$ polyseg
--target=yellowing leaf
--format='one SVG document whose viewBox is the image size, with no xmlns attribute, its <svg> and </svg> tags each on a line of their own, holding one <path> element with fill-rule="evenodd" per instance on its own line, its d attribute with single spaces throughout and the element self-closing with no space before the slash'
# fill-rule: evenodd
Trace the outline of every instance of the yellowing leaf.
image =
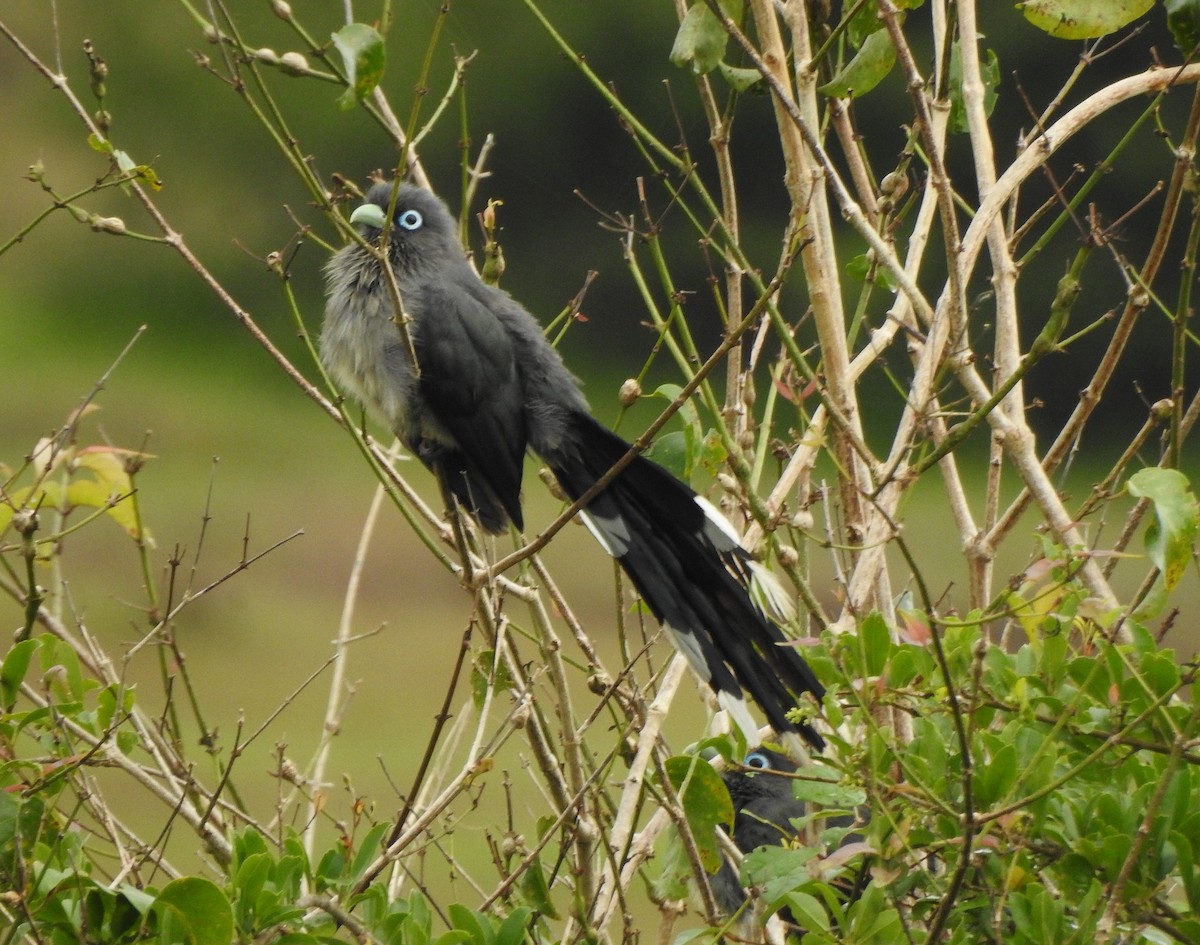
<svg viewBox="0 0 1200 945">
<path fill-rule="evenodd" d="M 1054 37 L 1071 40 L 1099 37 L 1113 33 L 1148 12 L 1153 5 L 1153 0 L 1024 0 L 1016 5 L 1033 25 Z"/>
<path fill-rule="evenodd" d="M 1174 588 L 1189 565 L 1200 519 L 1200 509 L 1186 477 L 1178 469 L 1146 468 L 1131 476 L 1127 485 L 1131 495 L 1149 500 L 1153 506 L 1155 518 L 1147 528 L 1144 539 L 1147 553 L 1153 563 L 1162 573 L 1165 586 L 1168 591 Z"/>
</svg>

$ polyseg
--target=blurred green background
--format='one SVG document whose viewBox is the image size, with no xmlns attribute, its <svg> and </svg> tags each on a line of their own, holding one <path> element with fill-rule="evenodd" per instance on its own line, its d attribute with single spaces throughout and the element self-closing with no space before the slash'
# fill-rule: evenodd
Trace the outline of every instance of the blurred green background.
<svg viewBox="0 0 1200 945">
<path fill-rule="evenodd" d="M 289 382 L 199 279 L 166 247 L 92 232 L 58 212 L 0 259 L 0 461 L 16 468 L 38 439 L 61 426 L 141 325 L 148 329 L 96 399 L 102 410 L 84 423 L 80 441 L 144 448 L 155 456 L 138 481 L 159 569 L 177 548 L 194 589 L 238 565 L 247 531 L 251 555 L 298 530 L 303 533 L 186 610 L 176 629 L 210 719 L 226 746 L 242 713 L 251 731 L 328 655 L 373 481 L 350 440 Z M 603 211 L 636 212 L 637 177 L 648 172 L 610 111 L 520 2 L 477 0 L 453 5 L 437 49 L 428 112 L 445 87 L 455 53 L 479 52 L 468 73 L 465 100 L 473 149 L 491 132 L 498 141 L 480 197 L 502 197 L 507 289 L 545 320 L 567 304 L 593 269 L 598 277 L 562 349 L 603 419 L 614 418 L 619 380 L 638 371 L 653 340 L 622 262 L 619 241 L 574 190 Z M 89 109 L 84 38 L 108 61 L 107 101 L 114 142 L 165 180 L 156 202 L 204 263 L 307 375 L 315 377 L 266 254 L 289 247 L 299 219 L 334 238 L 235 93 L 197 65 L 196 56 L 218 56 L 182 5 L 29 0 L 0 10 L 0 19 L 47 63 L 59 62 Z M 349 674 L 357 687 L 337 741 L 331 773 L 378 801 L 381 818 L 398 805 L 384 772 L 406 787 L 443 693 L 472 602 L 409 536 L 400 517 L 386 509 L 369 558 L 355 620 L 356 632 L 381 631 L 355 644 Z M 705 133 L 688 77 L 667 62 L 676 22 L 672 3 L 637 0 L 547 0 L 545 11 L 632 108 L 669 141 L 682 129 L 706 172 Z M 4 41 L 0 58 L 5 133 L 0 138 L 0 240 L 11 236 L 46 207 L 47 196 L 24 176 L 35 161 L 60 194 L 83 189 L 106 169 L 60 95 Z M 135 549 L 107 522 L 72 537 L 64 560 L 71 612 L 117 652 L 145 633 L 144 598 Z M 397 160 L 388 140 L 361 111 L 339 111 L 336 87 L 265 72 L 293 133 L 324 181 L 335 171 L 356 180 Z M 987 41 L 998 49 L 1004 78 L 995 136 L 1002 162 L 1031 118 L 1017 103 L 1017 81 L 1032 102 L 1046 103 L 1077 62 L 1078 46 L 1047 39 L 1001 4 L 985 12 Z M 1164 326 L 1150 314 L 1065 487 L 1079 500 L 1140 424 L 1148 403 L 1169 393 Z M 748 249 L 769 267 L 786 210 L 770 102 L 748 95 L 733 131 Z M 614 624 L 612 567 L 581 529 L 570 528 L 546 555 L 574 606 L 598 632 Z M 302 765 L 315 745 L 328 686 L 323 676 L 273 724 L 243 760 L 244 792 L 268 805 L 275 785 L 266 776 L 277 741 Z M 930 480 L 911 500 L 905 531 L 924 569 L 955 597 L 964 577 L 956 540 L 948 540 L 940 485 Z M 400 0 L 384 86 L 404 119 L 438 3 Z M 1091 371 L 1104 332 L 1033 375 L 1026 393 L 1043 404 L 1035 418 L 1042 430 L 1056 430 Z M 896 76 L 859 106 L 856 118 L 883 173 L 905 143 L 900 117 L 911 113 Z M 1171 168 L 1167 147 L 1147 130 L 1136 161 L 1120 165 L 1096 199 L 1110 218 L 1123 212 Z M 454 106 L 421 150 L 434 184 L 456 203 L 461 131 Z M 676 274 L 706 350 L 718 336 L 703 261 L 681 250 Z M 291 283 L 314 335 L 322 313 L 321 248 L 308 241 L 289 260 Z M 284 52 L 300 46 L 266 1 L 227 5 L 251 43 Z M 1073 144 L 1061 164 L 1099 160 L 1143 104 L 1133 103 Z M 1092 78 L 1144 68 L 1152 40 L 1169 49 L 1158 10 L 1148 32 L 1093 67 Z M 1096 265 L 1078 312 L 1088 321 L 1122 301 L 1125 289 L 1111 267 Z M 1075 235 L 1069 232 L 1032 269 L 1022 290 L 1048 302 Z M 83 203 L 142 232 L 154 231 L 132 198 L 111 189 Z M 296 0 L 292 8 L 314 34 L 323 38 L 341 24 L 341 4 Z M 687 691 L 669 728 L 676 748 L 697 737 L 700 711 Z M 1017 573 L 1028 560 L 1027 534 L 1005 547 L 999 574 Z M 1125 249 L 1138 260 L 1153 212 L 1125 224 Z M 555 511 L 543 489 L 527 487 L 534 529 Z M 153 692 L 155 661 L 144 651 L 130 669 Z M 667 243 L 685 251 L 695 237 L 668 219 Z M 815 551 L 816 586 L 829 587 L 830 561 Z M 894 409 L 869 418 L 882 446 Z M 479 848 L 481 825 L 471 824 L 456 843 Z M 964 143 L 951 153 L 964 181 L 970 158 Z M 1183 612 L 1195 613 L 1197 591 L 1191 574 Z M 435 502 L 427 475 L 414 468 L 411 479 Z M 1034 181 L 1025 200 L 1035 206 L 1046 184 Z M 803 286 L 791 285 L 786 299 L 802 307 Z M 361 4 L 356 16 L 370 22 L 378 7 Z"/>
</svg>

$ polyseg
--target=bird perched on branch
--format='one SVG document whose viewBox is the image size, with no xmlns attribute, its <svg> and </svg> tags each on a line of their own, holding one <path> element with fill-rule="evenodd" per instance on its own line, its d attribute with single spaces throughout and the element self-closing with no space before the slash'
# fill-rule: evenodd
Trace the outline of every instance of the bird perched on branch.
<svg viewBox="0 0 1200 945">
<path fill-rule="evenodd" d="M 509 522 L 522 529 L 521 491 L 524 454 L 530 449 L 545 462 L 567 496 L 578 501 L 632 448 L 592 418 L 578 384 L 531 315 L 505 292 L 482 282 L 467 262 L 454 219 L 443 202 L 428 190 L 407 184 L 377 183 L 351 217 L 369 244 L 384 246 L 408 320 L 404 337 L 392 291 L 376 256 L 354 243 L 334 254 L 326 269 L 328 296 L 320 345 L 322 360 L 338 383 L 386 422 L 412 453 L 440 479 L 446 491 L 490 533 L 502 532 Z M 756 729 L 742 695 L 747 691 L 784 739 L 799 733 L 818 749 L 823 741 L 811 727 L 785 717 L 806 691 L 820 700 L 824 690 L 802 658 L 748 596 L 751 561 L 728 522 L 710 503 L 656 464 L 638 455 L 588 502 L 581 516 L 605 551 L 617 559 L 670 638 L 752 740 Z"/>
</svg>

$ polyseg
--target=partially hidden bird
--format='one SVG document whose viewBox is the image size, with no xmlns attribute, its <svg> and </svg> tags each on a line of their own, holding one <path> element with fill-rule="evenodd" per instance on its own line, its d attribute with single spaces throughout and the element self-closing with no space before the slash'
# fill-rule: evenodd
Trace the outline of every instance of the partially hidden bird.
<svg viewBox="0 0 1200 945">
<path fill-rule="evenodd" d="M 741 765 L 723 772 L 722 778 L 733 802 L 734 820 L 729 833 L 737 849 L 745 855 L 765 846 L 782 846 L 798 840 L 798 822 L 808 814 L 807 805 L 795 796 L 793 775 L 800 770 L 795 762 L 782 753 L 760 745 L 746 755 Z M 735 915 L 747 900 L 747 894 L 741 883 L 738 871 L 728 858 L 723 858 L 719 870 L 710 877 L 710 885 L 717 903 L 727 915 Z M 856 874 L 840 877 L 832 883 L 844 902 L 851 902 L 863 891 L 868 875 L 865 858 Z M 861 808 L 853 815 L 842 814 L 821 819 L 825 827 L 850 828 L 865 823 L 868 813 Z M 790 910 L 784 907 L 779 913 L 780 918 L 794 930 L 800 930 Z M 840 843 L 861 846 L 862 835 L 852 833 L 843 837 Z M 747 915 L 742 930 L 752 931 L 753 918 Z"/>
<path fill-rule="evenodd" d="M 786 776 L 797 771 L 797 765 L 783 754 L 761 746 L 747 754 L 741 766 L 723 773 L 722 778 L 733 802 L 734 818 L 730 835 L 739 851 L 745 855 L 763 846 L 779 846 L 796 837 L 797 829 L 793 822 L 806 814 L 806 805 L 795 797 L 791 778 Z M 728 859 L 723 858 L 718 872 L 710 877 L 710 884 L 717 903 L 728 916 L 736 914 L 748 897 L 736 869 Z M 790 914 L 784 914 L 785 921 L 792 922 Z"/>
<path fill-rule="evenodd" d="M 488 533 L 502 533 L 510 523 L 523 530 L 521 491 L 525 452 L 540 456 L 572 502 L 585 495 L 632 447 L 593 418 L 579 386 L 535 318 L 505 292 L 480 280 L 459 241 L 456 223 L 444 202 L 425 187 L 376 182 L 350 218 L 369 245 L 385 247 L 407 318 L 407 340 L 397 324 L 400 316 L 377 254 L 353 241 L 333 255 L 326 267 L 327 299 L 320 345 L 321 359 L 338 385 L 380 418 Z M 751 560 L 730 524 L 712 504 L 658 465 L 639 454 L 587 503 L 580 516 L 607 553 L 616 558 L 665 632 L 754 745 L 758 732 L 743 696 L 748 692 L 792 751 L 802 748 L 797 733 L 818 750 L 824 742 L 811 725 L 787 717 L 805 692 L 820 700 L 825 690 L 794 646 L 750 597 Z"/>
</svg>

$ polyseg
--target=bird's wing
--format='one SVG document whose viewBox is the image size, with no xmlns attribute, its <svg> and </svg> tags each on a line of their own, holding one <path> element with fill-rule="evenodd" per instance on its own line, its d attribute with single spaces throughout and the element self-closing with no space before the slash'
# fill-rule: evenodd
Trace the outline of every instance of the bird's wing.
<svg viewBox="0 0 1200 945">
<path fill-rule="evenodd" d="M 423 406 L 453 439 L 458 456 L 449 453 L 441 462 L 459 462 L 463 468 L 443 471 L 453 488 L 455 476 L 476 492 L 483 486 L 490 490 L 514 523 L 521 527 L 520 491 L 527 434 L 518 368 L 512 343 L 497 318 L 478 294 L 447 280 L 411 292 L 413 310 L 421 312 L 416 341 Z M 471 503 L 481 511 L 488 496 L 471 496 Z"/>
</svg>

